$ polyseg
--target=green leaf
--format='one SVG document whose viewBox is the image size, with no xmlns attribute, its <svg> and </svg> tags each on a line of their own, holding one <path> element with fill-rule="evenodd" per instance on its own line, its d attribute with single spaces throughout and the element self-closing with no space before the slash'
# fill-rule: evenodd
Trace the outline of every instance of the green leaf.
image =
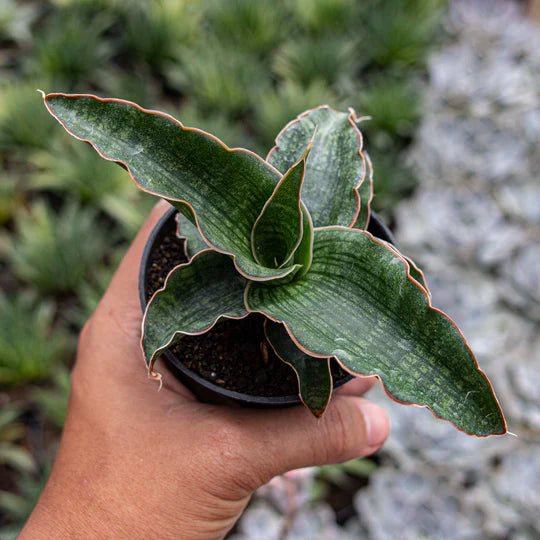
<svg viewBox="0 0 540 540">
<path fill-rule="evenodd" d="M 365 150 L 363 153 L 365 160 L 367 171 L 367 176 L 359 187 L 359 191 L 361 203 L 359 212 L 353 227 L 363 230 L 367 230 L 369 224 L 371 212 L 371 202 L 373 198 L 373 168 L 370 156 Z"/>
<path fill-rule="evenodd" d="M 431 293 L 429 290 L 425 276 L 422 270 L 417 266 L 413 260 L 406 256 L 400 255 L 405 259 L 409 265 L 409 271 L 410 277 L 416 281 L 420 286 L 424 288 L 430 300 L 431 300 Z"/>
<path fill-rule="evenodd" d="M 302 236 L 299 244 L 294 253 L 293 263 L 299 268 L 282 278 L 274 279 L 271 282 L 274 287 L 284 283 L 288 283 L 293 280 L 298 279 L 308 272 L 311 266 L 313 255 L 313 247 L 314 229 L 310 214 L 302 201 L 300 201 L 302 213 Z"/>
<path fill-rule="evenodd" d="M 279 182 L 272 195 L 267 201 L 253 227 L 251 234 L 252 250 L 255 261 L 266 267 L 280 268 L 289 263 L 302 238 L 302 211 L 300 201 L 300 194 L 305 168 L 305 159 L 301 159 L 289 169 Z"/>
<path fill-rule="evenodd" d="M 265 333 L 268 341 L 279 358 L 293 368 L 297 376 L 299 384 L 299 394 L 302 401 L 318 419 L 323 415 L 331 396 L 332 390 L 332 380 L 329 363 L 330 358 L 318 358 L 310 356 L 296 346 L 283 325 L 266 319 L 265 324 Z"/>
<path fill-rule="evenodd" d="M 281 177 L 277 171 L 256 154 L 244 149 L 231 149 L 216 138 L 195 128 L 188 128 L 170 116 L 156 111 L 148 111 L 130 102 L 114 99 L 103 99 L 88 95 L 50 94 L 44 97 L 46 105 L 51 113 L 69 133 L 79 139 L 90 143 L 104 158 L 122 163 L 141 189 L 166 199 L 184 213 L 187 205 L 194 212 L 201 235 L 218 251 L 233 255 L 235 264 L 241 273 L 253 279 L 267 280 L 288 275 L 298 267 L 279 269 L 262 267 L 253 260 L 250 239 L 253 225 Z"/>
<path fill-rule="evenodd" d="M 247 286 L 246 305 L 250 310 L 262 312 L 276 321 L 284 321 L 295 340 L 308 354 L 336 357 L 342 366 L 353 374 L 374 374 L 379 376 L 390 395 L 397 401 L 428 406 L 438 417 L 448 420 L 461 430 L 481 436 L 506 433 L 506 425 L 500 408 L 487 378 L 479 369 L 471 350 L 455 325 L 445 314 L 431 307 L 425 290 L 409 277 L 405 262 L 387 247 L 363 231 L 338 227 L 315 229 L 313 259 L 310 271 L 301 279 L 275 287 L 253 282 Z"/>
<path fill-rule="evenodd" d="M 295 273 L 293 277 L 298 278 L 308 272 L 311 266 L 313 255 L 313 243 L 314 231 L 312 219 L 308 211 L 303 202 L 301 202 L 302 214 L 302 239 L 294 254 L 294 263 L 300 265 L 300 269 Z M 288 276 L 283 279 L 286 280 Z"/>
<path fill-rule="evenodd" d="M 423 271 L 415 264 L 413 260 L 399 252 L 399 250 L 391 243 L 381 239 L 377 237 L 376 241 L 382 243 L 389 249 L 395 253 L 398 257 L 405 260 L 408 266 L 409 277 L 415 281 L 420 286 L 425 290 L 427 296 L 431 301 L 431 294 L 428 287 Z"/>
<path fill-rule="evenodd" d="M 367 207 L 371 188 L 365 178 L 366 169 L 362 149 L 362 136 L 357 126 L 354 111 L 350 110 L 349 114 L 334 111 L 326 105 L 306 112 L 287 125 L 277 137 L 275 146 L 268 154 L 267 161 L 284 174 L 302 155 L 316 130 L 312 148 L 307 159 L 304 183 L 302 190 L 302 199 L 308 208 L 316 227 L 331 225 L 351 226 L 357 220 L 361 205 L 360 198 Z"/>
<path fill-rule="evenodd" d="M 36 463 L 32 455 L 24 448 L 15 444 L 0 441 L 0 465 L 7 465 L 21 471 L 33 472 L 36 468 Z"/>
<path fill-rule="evenodd" d="M 195 255 L 189 263 L 180 265 L 171 271 L 167 278 L 164 288 L 156 292 L 147 306 L 143 321 L 143 332 L 142 345 L 150 375 L 154 363 L 159 355 L 185 335 L 196 335 L 205 333 L 221 318 L 241 318 L 247 315 L 243 299 L 246 281 L 236 270 L 230 257 L 207 249 Z"/>
<path fill-rule="evenodd" d="M 209 248 L 201 235 L 198 228 L 187 218 L 180 212 L 178 212 L 175 217 L 177 225 L 176 232 L 177 237 L 185 239 L 185 250 L 188 260 L 195 256 L 199 252 Z"/>
</svg>

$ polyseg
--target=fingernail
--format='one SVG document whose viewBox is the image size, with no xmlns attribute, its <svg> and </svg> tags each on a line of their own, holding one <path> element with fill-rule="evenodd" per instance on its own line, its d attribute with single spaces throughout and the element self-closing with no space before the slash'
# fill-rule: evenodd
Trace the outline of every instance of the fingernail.
<svg viewBox="0 0 540 540">
<path fill-rule="evenodd" d="M 385 441 L 389 433 L 389 421 L 387 416 L 383 409 L 374 403 L 367 401 L 363 401 L 360 405 L 361 410 L 365 420 L 368 444 L 369 446 L 378 447 Z"/>
</svg>

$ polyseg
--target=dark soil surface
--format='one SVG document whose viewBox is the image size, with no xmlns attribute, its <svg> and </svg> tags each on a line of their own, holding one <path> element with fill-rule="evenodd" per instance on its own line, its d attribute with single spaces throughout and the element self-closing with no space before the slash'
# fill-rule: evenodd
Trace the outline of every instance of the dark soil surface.
<svg viewBox="0 0 540 540">
<path fill-rule="evenodd" d="M 225 320 L 216 324 L 209 332 L 199 336 L 186 336 L 170 349 L 185 366 L 208 381 L 224 388 L 246 394 L 269 397 L 298 395 L 297 379 L 293 369 L 278 358 L 267 343 L 263 331 L 264 316 L 257 314 L 251 314 L 240 320 Z M 155 245 L 150 255 L 150 265 L 147 271 L 147 301 L 157 289 L 162 287 L 170 270 L 179 264 L 186 262 L 183 246 L 183 241 L 177 238 L 175 232 L 175 222 L 172 218 L 165 225 L 161 239 Z M 334 380 L 343 378 L 346 374 L 333 361 L 332 370 Z"/>
</svg>

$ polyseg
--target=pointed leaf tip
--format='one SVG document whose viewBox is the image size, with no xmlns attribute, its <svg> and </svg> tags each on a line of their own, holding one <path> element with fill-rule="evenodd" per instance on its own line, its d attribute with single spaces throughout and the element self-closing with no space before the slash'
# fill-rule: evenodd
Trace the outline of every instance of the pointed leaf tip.
<svg viewBox="0 0 540 540">
<path fill-rule="evenodd" d="M 283 361 L 291 366 L 295 372 L 299 382 L 299 395 L 302 401 L 315 417 L 319 418 L 324 414 L 332 393 L 332 380 L 329 362 L 330 358 L 318 358 L 310 356 L 296 346 L 283 325 L 266 319 L 264 328 L 267 339 L 277 356 Z"/>
<path fill-rule="evenodd" d="M 302 239 L 302 229 L 303 225 L 300 195 L 305 169 L 305 160 L 301 159 L 283 176 L 263 208 L 255 223 L 251 232 L 251 240 L 253 256 L 258 264 L 272 268 L 281 268 L 286 266 L 291 260 Z"/>
<path fill-rule="evenodd" d="M 253 282 L 247 290 L 247 303 L 251 310 L 260 312 L 275 320 L 284 321 L 300 347 L 307 355 L 335 356 L 346 370 L 353 374 L 374 374 L 379 376 L 390 396 L 399 402 L 428 406 L 438 418 L 446 419 L 462 431 L 479 436 L 506 433 L 505 419 L 487 377 L 479 368 L 475 358 L 459 330 L 449 318 L 431 305 L 425 289 L 408 276 L 406 263 L 391 250 L 362 231 L 340 227 L 315 229 L 312 269 L 300 279 L 274 288 Z"/>
<path fill-rule="evenodd" d="M 239 272 L 252 279 L 269 280 L 282 277 L 293 271 L 261 266 L 253 260 L 250 238 L 253 225 L 281 177 L 280 173 L 259 156 L 245 149 L 231 149 L 215 137 L 198 129 L 186 127 L 170 115 L 157 111 L 147 110 L 129 101 L 82 94 L 49 94 L 44 97 L 47 109 L 71 135 L 80 140 L 90 143 L 103 158 L 123 164 L 141 190 L 163 198 L 183 211 L 187 208 L 194 214 L 201 234 L 216 251 L 232 255 Z"/>
<path fill-rule="evenodd" d="M 304 186 L 302 192 L 302 198 L 311 214 L 315 227 L 334 225 L 351 226 L 357 220 L 360 204 L 369 205 L 370 190 L 364 181 L 366 167 L 364 161 L 362 135 L 349 114 L 336 111 L 326 106 L 305 112 L 285 127 L 276 140 L 276 146 L 268 153 L 267 160 L 283 173 L 287 170 L 300 158 L 311 143 L 311 148 L 307 159 Z"/>
</svg>

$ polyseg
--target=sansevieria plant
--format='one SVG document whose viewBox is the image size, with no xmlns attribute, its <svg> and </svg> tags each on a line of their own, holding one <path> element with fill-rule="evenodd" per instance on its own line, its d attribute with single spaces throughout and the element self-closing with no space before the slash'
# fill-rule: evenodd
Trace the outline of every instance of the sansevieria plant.
<svg viewBox="0 0 540 540">
<path fill-rule="evenodd" d="M 54 93 L 42 96 L 48 109 L 71 135 L 92 145 L 101 156 L 124 166 L 140 189 L 167 200 L 180 211 L 179 229 L 188 240 L 189 261 L 171 270 L 164 287 L 153 295 L 144 313 L 142 345 L 150 377 L 159 378 L 152 368 L 157 357 L 185 335 L 204 334 L 222 319 L 239 319 L 257 311 L 266 317 L 266 336 L 278 356 L 293 367 L 298 377 L 300 398 L 317 417 L 324 413 L 333 387 L 328 363 L 332 357 L 351 375 L 378 375 L 388 394 L 399 402 L 426 406 L 464 432 L 481 436 L 506 433 L 504 417 L 490 385 L 461 332 L 450 318 L 431 305 L 431 297 L 421 271 L 393 246 L 367 233 L 372 193 L 372 167 L 364 149 L 354 110 L 344 114 L 323 106 L 300 115 L 283 129 L 266 159 L 244 149 L 232 149 L 212 135 L 184 125 L 168 115 L 123 100 Z"/>
</svg>

